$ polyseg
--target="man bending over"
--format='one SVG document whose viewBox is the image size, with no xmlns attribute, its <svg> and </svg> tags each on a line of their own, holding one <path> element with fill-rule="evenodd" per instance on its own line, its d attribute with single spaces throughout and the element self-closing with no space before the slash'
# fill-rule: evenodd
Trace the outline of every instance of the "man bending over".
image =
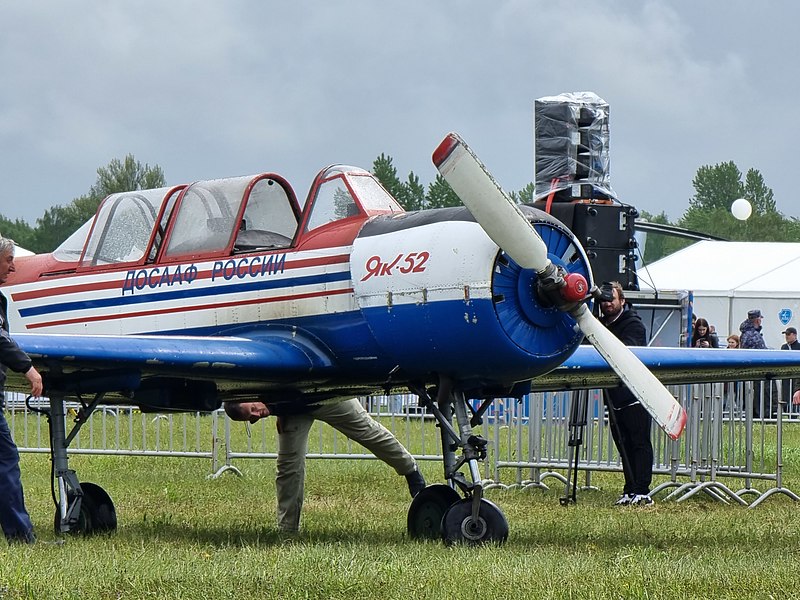
<svg viewBox="0 0 800 600">
<path fill-rule="evenodd" d="M 406 478 L 412 498 L 427 485 L 419 470 L 415 460 L 390 431 L 372 418 L 356 398 L 338 402 L 308 406 L 309 412 L 297 414 L 283 414 L 279 405 L 268 405 L 262 402 L 224 403 L 226 414 L 233 420 L 255 422 L 274 413 L 277 418 L 278 448 L 276 484 L 278 528 L 286 532 L 298 532 L 304 495 L 305 462 L 310 429 L 315 419 L 327 423 L 355 442 L 359 443 Z"/>
</svg>

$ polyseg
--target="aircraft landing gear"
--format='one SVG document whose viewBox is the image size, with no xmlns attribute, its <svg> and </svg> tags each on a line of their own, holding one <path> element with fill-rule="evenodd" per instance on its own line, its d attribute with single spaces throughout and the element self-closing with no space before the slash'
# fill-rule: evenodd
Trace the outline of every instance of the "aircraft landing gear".
<svg viewBox="0 0 800 600">
<path fill-rule="evenodd" d="M 83 403 L 74 427 L 69 436 L 66 435 L 64 394 L 58 390 L 50 390 L 50 411 L 46 412 L 50 429 L 51 447 L 51 459 L 53 463 L 53 499 L 55 504 L 54 527 L 56 535 L 67 534 L 81 534 L 86 535 L 111 532 L 117 528 L 117 518 L 115 508 L 110 497 L 102 487 L 88 482 L 80 483 L 74 470 L 68 468 L 68 445 L 96 407 L 102 397 L 99 393 L 89 405 Z"/>
<path fill-rule="evenodd" d="M 508 523 L 501 510 L 492 502 L 484 498 L 480 499 L 479 508 L 477 517 L 473 516 L 474 498 L 465 498 L 450 506 L 445 513 L 441 525 L 442 534 L 445 544 L 450 545 L 458 544 L 475 545 L 492 542 L 497 543 L 502 543 L 507 539 L 509 530 Z"/>
<path fill-rule="evenodd" d="M 413 500 L 408 512 L 408 533 L 411 538 L 434 539 L 442 538 L 448 546 L 461 543 L 471 545 L 486 543 L 503 543 L 508 537 L 508 524 L 501 510 L 493 503 L 483 498 L 483 484 L 477 463 L 486 459 L 487 440 L 473 433 L 473 428 L 481 422 L 481 417 L 491 404 L 490 400 L 483 403 L 478 409 L 473 411 L 462 392 L 453 389 L 452 381 L 442 377 L 435 401 L 424 387 L 420 386 L 414 390 L 420 397 L 420 403 L 434 415 L 441 432 L 445 477 L 451 485 L 432 485 L 421 491 Z M 465 465 L 469 474 L 468 478 L 458 470 Z M 456 419 L 457 430 L 451 422 L 454 414 Z M 456 449 L 461 449 L 461 456 L 456 457 Z M 462 500 L 457 489 L 466 497 Z M 471 419 L 468 411 L 472 411 Z"/>
<path fill-rule="evenodd" d="M 88 535 L 112 532 L 116 530 L 117 524 L 116 512 L 112 500 L 102 487 L 92 483 L 84 482 L 80 484 L 81 496 L 71 489 L 67 494 L 67 501 L 68 513 L 74 513 L 74 519 L 63 519 L 61 506 L 57 506 L 55 510 L 54 527 L 56 534 L 66 533 Z M 70 511 L 69 507 L 76 507 Z"/>
<path fill-rule="evenodd" d="M 418 493 L 413 500 L 408 512 L 407 529 L 410 537 L 417 539 L 438 539 L 442 537 L 442 520 L 449 507 L 462 499 L 457 491 L 447 485 L 441 484 L 435 484 L 427 487 Z"/>
</svg>

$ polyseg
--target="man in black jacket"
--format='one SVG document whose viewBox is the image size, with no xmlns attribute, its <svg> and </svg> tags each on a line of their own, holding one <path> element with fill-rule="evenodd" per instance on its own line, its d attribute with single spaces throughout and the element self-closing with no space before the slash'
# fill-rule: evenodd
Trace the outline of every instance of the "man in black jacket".
<svg viewBox="0 0 800 600">
<path fill-rule="evenodd" d="M 31 520 L 25 507 L 18 452 L 4 414 L 4 388 L 7 367 L 24 374 L 31 386 L 31 395 L 40 396 L 43 390 L 42 379 L 37 370 L 33 367 L 30 359 L 10 337 L 8 331 L 7 298 L 0 292 L 0 525 L 9 543 L 18 542 L 31 543 L 35 541 Z M 15 247 L 12 240 L 0 237 L 0 285 L 5 283 L 9 274 L 14 271 L 14 257 Z"/>
<path fill-rule="evenodd" d="M 788 327 L 782 332 L 785 337 L 786 342 L 781 347 L 782 350 L 800 350 L 800 341 L 798 341 L 797 330 L 795 327 Z M 787 405 L 794 389 L 798 386 L 798 380 L 793 380 L 789 379 L 782 382 L 782 401 L 784 405 Z"/>
<path fill-rule="evenodd" d="M 651 441 L 651 416 L 627 387 L 617 387 L 605 391 L 612 436 L 622 461 L 624 478 L 624 486 L 622 494 L 615 504 L 645 506 L 654 504 L 649 495 L 652 476 L 653 452 Z M 622 287 L 618 282 L 611 282 L 606 289 L 606 296 L 600 304 L 603 324 L 627 346 L 647 346 L 646 329 L 637 312 L 627 304 Z"/>
</svg>

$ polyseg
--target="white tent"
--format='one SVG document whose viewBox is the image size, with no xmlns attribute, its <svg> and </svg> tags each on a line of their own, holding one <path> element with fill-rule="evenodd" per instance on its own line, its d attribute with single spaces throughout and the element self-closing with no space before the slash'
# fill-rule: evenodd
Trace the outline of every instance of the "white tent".
<svg viewBox="0 0 800 600">
<path fill-rule="evenodd" d="M 28 256 L 34 255 L 34 253 L 24 248 L 15 245 L 15 254 L 14 252 L 15 257 Z"/>
<path fill-rule="evenodd" d="M 644 290 L 651 286 L 657 290 L 689 290 L 694 294 L 694 313 L 705 318 L 715 327 L 722 343 L 729 333 L 739 333 L 739 326 L 751 309 L 761 309 L 764 318 L 762 323 L 764 338 L 768 347 L 779 348 L 784 341 L 782 332 L 787 325 L 800 329 L 800 243 L 701 241 L 638 270 L 640 287 Z"/>
</svg>

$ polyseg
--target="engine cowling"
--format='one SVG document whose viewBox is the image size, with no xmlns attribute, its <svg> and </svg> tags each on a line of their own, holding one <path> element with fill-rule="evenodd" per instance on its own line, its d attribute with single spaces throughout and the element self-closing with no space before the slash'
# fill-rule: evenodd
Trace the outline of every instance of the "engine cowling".
<svg viewBox="0 0 800 600">
<path fill-rule="evenodd" d="M 479 386 L 519 382 L 521 373 L 528 379 L 550 370 L 567 358 L 583 340 L 573 318 L 536 295 L 536 272 L 522 269 L 490 240 L 465 207 L 379 216 L 367 222 L 354 242 L 351 265 L 355 297 L 361 311 L 380 347 L 409 375 L 421 378 L 431 374 L 428 364 L 444 365 L 446 375 L 460 381 L 472 380 Z M 523 205 L 522 210 L 547 245 L 549 259 L 570 273 L 581 274 L 591 286 L 591 271 L 584 251 L 566 226 L 542 211 Z"/>
</svg>

